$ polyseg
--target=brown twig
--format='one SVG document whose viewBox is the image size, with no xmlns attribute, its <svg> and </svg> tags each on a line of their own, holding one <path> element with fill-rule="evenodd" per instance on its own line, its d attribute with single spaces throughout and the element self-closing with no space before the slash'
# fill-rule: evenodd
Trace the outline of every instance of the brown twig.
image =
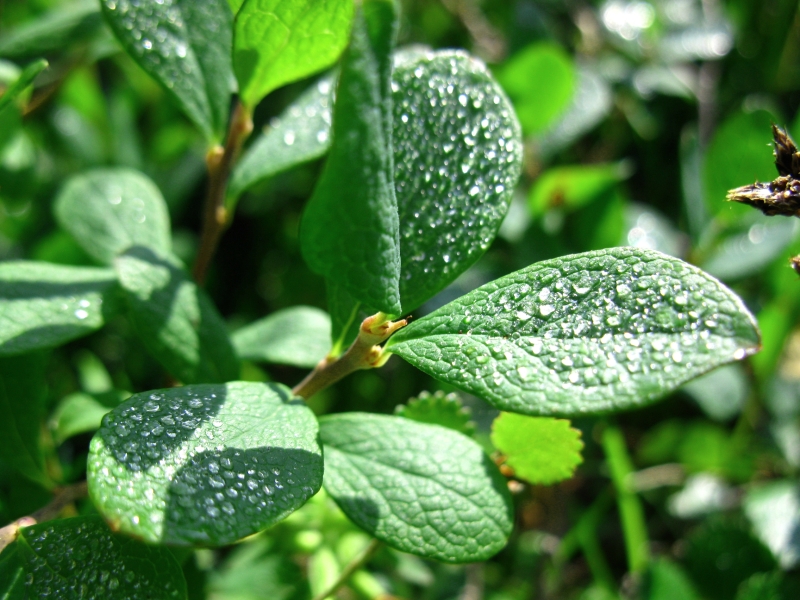
<svg viewBox="0 0 800 600">
<path fill-rule="evenodd" d="M 241 102 L 237 101 L 230 122 L 227 138 L 224 146 L 216 146 L 209 151 L 206 157 L 209 179 L 200 244 L 193 268 L 193 275 L 196 282 L 201 285 L 204 283 L 211 260 L 216 250 L 220 238 L 229 221 L 229 214 L 224 204 L 227 185 L 232 168 L 239 154 L 243 143 L 253 130 L 253 125 L 251 115 Z"/>
</svg>

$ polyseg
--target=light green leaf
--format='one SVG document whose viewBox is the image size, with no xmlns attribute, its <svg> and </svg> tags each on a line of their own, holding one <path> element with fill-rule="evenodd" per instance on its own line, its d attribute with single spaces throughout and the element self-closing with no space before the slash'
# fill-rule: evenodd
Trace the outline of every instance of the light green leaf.
<svg viewBox="0 0 800 600">
<path fill-rule="evenodd" d="M 331 334 L 332 346 L 330 352 L 331 356 L 338 356 L 350 346 L 357 336 L 362 322 L 369 316 L 379 311 L 370 310 L 352 297 L 345 289 L 331 281 L 327 279 L 326 284 L 328 309 L 331 319 Z"/>
<path fill-rule="evenodd" d="M 109 412 L 112 407 L 100 401 L 91 394 L 80 392 L 76 392 L 63 398 L 54 411 L 50 421 L 50 427 L 53 432 L 54 441 L 58 444 L 73 436 L 83 433 L 95 431 L 100 427 L 103 416 Z M 111 392 L 106 398 L 119 398 L 119 393 Z"/>
<path fill-rule="evenodd" d="M 228 124 L 231 94 L 235 87 L 231 59 L 233 16 L 226 0 L 204 0 L 200 2 L 192 0 L 101 0 L 103 11 L 107 22 L 127 53 L 150 75 L 156 79 L 177 101 L 190 119 L 198 126 L 209 141 L 219 142 Z"/>
<path fill-rule="evenodd" d="M 433 393 L 423 391 L 416 397 L 410 399 L 406 405 L 398 405 L 395 409 L 395 415 L 419 422 L 439 425 L 459 432 L 471 437 L 475 432 L 475 424 L 471 419 L 471 412 L 469 408 L 464 407 L 459 396 L 454 393 L 446 394 L 440 390 Z"/>
<path fill-rule="evenodd" d="M 230 381 L 238 377 L 239 365 L 224 322 L 208 296 L 174 263 L 158 256 L 149 249 L 136 246 L 116 259 L 115 266 L 127 303 L 129 317 L 146 348 L 174 376 L 186 383 Z"/>
<path fill-rule="evenodd" d="M 324 358 L 330 348 L 330 319 L 326 312 L 311 307 L 298 306 L 278 311 L 235 332 L 232 337 L 232 341 L 239 357 L 243 359 L 311 368 Z"/>
<path fill-rule="evenodd" d="M 397 65 L 393 74 L 395 187 L 400 220 L 401 273 L 400 294 L 404 312 L 412 310 L 444 288 L 482 256 L 493 240 L 506 213 L 521 170 L 522 146 L 519 125 L 507 98 L 481 62 L 463 52 L 443 51 L 413 56 Z"/>
<path fill-rule="evenodd" d="M 252 186 L 276 174 L 321 156 L 326 153 L 330 145 L 330 135 L 333 77 L 324 77 L 314 84 L 265 129 L 244 154 L 234 169 L 227 193 L 229 198 L 236 198 Z"/>
<path fill-rule="evenodd" d="M 52 486 L 52 481 L 45 471 L 44 456 L 40 442 L 42 421 L 44 416 L 44 406 L 46 398 L 45 371 L 47 357 L 39 352 L 22 356 L 8 357 L 0 357 L 0 459 L 2 463 L 13 467 L 26 477 L 46 487 Z"/>
<path fill-rule="evenodd" d="M 312 269 L 343 288 L 357 300 L 389 314 L 399 314 L 401 309 L 399 288 L 400 268 L 399 225 L 394 189 L 391 132 L 390 51 L 394 36 L 393 3 L 382 0 L 372 0 L 357 12 L 350 46 L 343 58 L 333 116 L 333 144 L 324 170 L 304 213 L 301 225 L 301 247 L 305 260 Z"/>
<path fill-rule="evenodd" d="M 8 87 L 0 97 L 0 111 L 4 108 L 25 90 L 32 83 L 36 76 L 48 67 L 49 63 L 45 59 L 40 59 L 33 62 L 24 68 L 15 82 Z"/>
<path fill-rule="evenodd" d="M 322 454 L 317 440 L 318 426 L 313 413 L 283 385 L 242 382 L 234 382 L 223 385 L 196 385 L 137 394 L 109 413 L 91 443 L 87 470 L 90 494 L 100 512 L 115 528 L 149 542 L 185 545 L 226 545 L 280 521 L 302 505 L 319 490 L 322 480 Z"/>
<path fill-rule="evenodd" d="M 320 434 L 325 454 L 325 488 L 349 518 L 368 532 L 396 549 L 451 563 L 482 561 L 492 556 L 505 545 L 512 528 L 513 514 L 510 496 L 505 481 L 494 464 L 476 442 L 457 432 L 439 426 L 419 423 L 402 418 L 363 413 L 344 413 L 323 417 L 320 421 Z"/>
<path fill-rule="evenodd" d="M 57 346 L 87 334 L 103 326 L 107 309 L 103 304 L 113 299 L 112 295 L 116 290 L 114 272 L 108 269 L 66 266 L 31 261 L 0 262 L 0 355 L 20 354 L 32 350 Z"/>
<path fill-rule="evenodd" d="M 171 252 L 170 221 L 166 204 L 159 190 L 149 178 L 134 170 L 123 168 L 105 168 L 94 170 L 75 176 L 68 180 L 56 200 L 54 209 L 56 217 L 62 227 L 71 233 L 85 251 L 99 262 L 110 264 L 116 256 L 134 245 L 146 246 L 159 254 L 167 255 Z"/>
<path fill-rule="evenodd" d="M 536 215 L 546 212 L 549 208 L 558 208 L 562 207 L 573 210 L 587 204 L 610 190 L 627 176 L 627 170 L 622 162 L 615 164 L 608 164 L 554 167 L 539 176 L 531 190 L 529 197 L 529 205 L 532 213 Z"/>
<path fill-rule="evenodd" d="M 510 413 L 502 413 L 493 423 L 491 440 L 494 445 L 506 458 L 505 462 L 514 472 L 514 476 L 534 484 L 551 484 L 572 477 L 576 468 L 582 461 L 581 451 L 584 445 L 581 439 L 581 432 L 570 427 L 570 421 L 543 417 L 532 417 Z"/>
<path fill-rule="evenodd" d="M 791 569 L 800 562 L 800 491 L 796 481 L 785 480 L 767 483 L 752 489 L 748 492 L 743 504 L 744 512 L 752 524 L 755 534 L 771 551 L 783 569 Z"/>
<path fill-rule="evenodd" d="M 534 415 L 569 415 L 615 411 L 649 404 L 697 375 L 758 351 L 760 343 L 755 321 L 740 299 L 711 276 L 679 260 L 654 251 L 631 248 L 617 248 L 568 256 L 538 263 L 491 282 L 399 330 L 384 347 L 434 377 L 482 397 L 501 410 Z"/>
<path fill-rule="evenodd" d="M 284 85 L 311 75 L 331 66 L 346 47 L 354 10 L 352 0 L 246 0 L 236 15 L 233 49 L 233 62 L 242 100 L 246 106 L 252 109 L 270 92 Z"/>
<path fill-rule="evenodd" d="M 109 600 L 125 600 L 155 598 L 181 600 L 187 598 L 186 582 L 179 564 L 167 548 L 142 544 L 129 538 L 112 533 L 99 517 L 93 515 L 50 521 L 21 529 L 14 545 L 25 571 L 25 597 L 50 597 L 62 600 L 76 600 L 86 598 L 103 598 Z"/>
</svg>

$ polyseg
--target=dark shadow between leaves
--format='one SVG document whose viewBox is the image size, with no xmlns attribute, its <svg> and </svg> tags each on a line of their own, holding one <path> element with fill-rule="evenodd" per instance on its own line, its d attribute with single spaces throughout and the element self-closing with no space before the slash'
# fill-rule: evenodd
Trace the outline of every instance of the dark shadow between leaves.
<svg viewBox="0 0 800 600">
<path fill-rule="evenodd" d="M 337 495 L 326 489 L 326 490 L 345 514 L 357 525 L 373 536 L 374 535 L 381 517 L 379 506 L 374 502 L 366 497 L 354 496 L 341 496 Z"/>
</svg>

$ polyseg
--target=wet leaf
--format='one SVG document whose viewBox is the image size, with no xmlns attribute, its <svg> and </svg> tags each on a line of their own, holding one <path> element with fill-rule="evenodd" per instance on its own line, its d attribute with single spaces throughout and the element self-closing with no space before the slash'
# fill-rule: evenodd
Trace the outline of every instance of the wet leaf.
<svg viewBox="0 0 800 600">
<path fill-rule="evenodd" d="M 322 482 L 322 455 L 317 440 L 318 425 L 312 412 L 283 385 L 235 382 L 224 385 L 196 385 L 136 394 L 109 413 L 91 444 L 87 470 L 90 494 L 100 512 L 115 528 L 149 542 L 185 545 L 225 545 L 272 525 L 303 505 L 319 489 Z"/>
<path fill-rule="evenodd" d="M 512 528 L 512 507 L 505 480 L 477 443 L 457 432 L 439 426 L 419 423 L 402 418 L 362 413 L 344 413 L 323 417 L 320 421 L 320 434 L 325 454 L 325 488 L 351 520 L 371 534 L 397 549 L 450 563 L 473 562 L 488 559 L 505 545 Z"/>
<path fill-rule="evenodd" d="M 630 248 L 618 248 L 568 256 L 538 263 L 485 285 L 398 331 L 386 344 L 386 348 L 436 378 L 482 397 L 501 410 L 534 415 L 567 415 L 605 412 L 649 404 L 693 377 L 758 351 L 760 342 L 755 320 L 737 296 L 707 274 L 677 259 L 652 251 Z"/>
<path fill-rule="evenodd" d="M 471 437 L 475 432 L 475 424 L 471 419 L 471 411 L 463 405 L 459 396 L 454 393 L 446 394 L 440 390 L 432 393 L 423 391 L 416 397 L 412 398 L 404 405 L 398 405 L 395 409 L 395 415 L 419 422 L 439 425 L 459 432 Z"/>
<path fill-rule="evenodd" d="M 170 220 L 166 204 L 161 193 L 151 180 L 137 171 L 121 168 L 108 169 L 98 169 L 73 177 L 67 182 L 56 200 L 54 211 L 57 219 L 63 228 L 69 231 L 87 253 L 101 263 L 111 264 L 116 256 L 134 245 L 145 246 L 160 254 L 168 255 L 171 251 Z"/>
</svg>

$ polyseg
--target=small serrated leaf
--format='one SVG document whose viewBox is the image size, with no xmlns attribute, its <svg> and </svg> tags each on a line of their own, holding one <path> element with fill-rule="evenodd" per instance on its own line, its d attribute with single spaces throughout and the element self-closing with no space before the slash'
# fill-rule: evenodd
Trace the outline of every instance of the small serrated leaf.
<svg viewBox="0 0 800 600">
<path fill-rule="evenodd" d="M 471 437 L 475 432 L 475 423 L 470 420 L 471 414 L 470 409 L 464 407 L 459 396 L 454 393 L 447 394 L 441 391 L 432 393 L 424 391 L 416 397 L 410 399 L 406 405 L 398 405 L 395 409 L 395 414 L 402 417 L 419 422 L 439 425 L 459 432 Z"/>
<path fill-rule="evenodd" d="M 451 563 L 473 562 L 488 559 L 505 545 L 513 524 L 511 500 L 505 481 L 494 464 L 476 442 L 457 432 L 439 426 L 415 422 L 403 418 L 363 413 L 344 413 L 320 418 L 320 436 L 325 452 L 325 488 L 349 518 L 372 535 L 399 550 Z"/>
<path fill-rule="evenodd" d="M 568 256 L 538 263 L 485 285 L 399 330 L 385 345 L 386 350 L 396 354 L 436 378 L 482 397 L 501 410 L 533 415 L 568 415 L 609 412 L 649 404 L 692 378 L 758 351 L 761 342 L 754 318 L 736 295 L 710 276 L 683 261 L 657 252 L 633 248 L 615 248 Z"/>
<path fill-rule="evenodd" d="M 514 471 L 514 476 L 534 484 L 548 485 L 572 477 L 576 468 L 582 461 L 581 451 L 584 445 L 581 439 L 581 432 L 570 427 L 570 421 L 545 417 L 532 417 L 510 413 L 502 413 L 493 423 L 491 439 L 494 446 L 505 456 L 505 463 Z"/>
</svg>

